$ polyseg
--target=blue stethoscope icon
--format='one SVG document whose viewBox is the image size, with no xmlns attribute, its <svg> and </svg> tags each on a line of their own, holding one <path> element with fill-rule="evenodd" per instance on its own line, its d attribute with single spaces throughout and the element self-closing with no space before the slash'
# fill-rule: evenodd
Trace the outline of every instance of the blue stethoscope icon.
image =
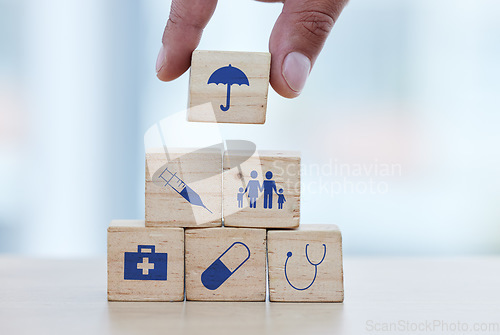
<svg viewBox="0 0 500 335">
<path fill-rule="evenodd" d="M 307 289 L 312 286 L 315 281 L 317 274 L 317 268 L 323 261 L 326 255 L 326 246 L 327 245 L 323 244 L 324 252 L 324 254 L 322 258 L 318 263 L 314 263 L 309 259 L 308 254 L 308 248 L 309 244 L 306 244 L 305 250 L 305 254 L 307 259 L 310 264 L 314 266 L 315 270 L 314 277 L 310 284 L 306 287 L 304 288 L 298 288 L 293 285 L 288 278 L 287 273 L 287 264 L 289 259 L 292 255 L 292 253 L 290 250 L 287 254 L 287 259 L 286 259 L 284 267 L 285 277 L 290 286 L 296 290 L 302 291 Z"/>
</svg>

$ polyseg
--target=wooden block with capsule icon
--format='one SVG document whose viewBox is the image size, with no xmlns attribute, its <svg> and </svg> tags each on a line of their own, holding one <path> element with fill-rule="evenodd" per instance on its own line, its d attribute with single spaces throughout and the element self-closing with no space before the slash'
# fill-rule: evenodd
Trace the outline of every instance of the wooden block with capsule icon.
<svg viewBox="0 0 500 335">
<path fill-rule="evenodd" d="M 300 152 L 288 151 L 260 151 L 250 152 L 246 150 L 230 150 L 225 152 L 224 157 L 223 189 L 224 195 L 223 202 L 224 220 L 225 226 L 238 227 L 271 228 L 293 228 L 298 227 L 300 218 Z"/>
<path fill-rule="evenodd" d="M 146 227 L 144 220 L 116 220 L 111 222 L 108 231 L 108 300 L 113 301 L 184 301 L 184 232 L 182 228 L 154 228 Z"/>
<path fill-rule="evenodd" d="M 337 226 L 329 224 L 315 225 L 304 224 L 297 229 L 289 230 L 269 230 L 267 234 L 268 248 L 268 263 L 269 289 L 270 301 L 281 302 L 342 302 L 344 297 L 342 255 L 342 242 L 341 233 Z"/>
<path fill-rule="evenodd" d="M 222 148 L 215 146 L 201 149 L 175 148 L 163 148 L 147 149 L 146 154 L 145 210 L 146 226 L 151 227 L 213 227 L 222 225 L 222 179 L 221 175 L 222 155 Z"/>
<path fill-rule="evenodd" d="M 185 229 L 186 299 L 198 301 L 265 301 L 266 295 L 266 230 L 262 229 L 236 228 L 222 228 Z"/>
<path fill-rule="evenodd" d="M 203 51 L 195 50 L 192 55 L 190 74 L 188 111 L 187 115 L 188 121 L 228 123 L 259 124 L 265 124 L 269 81 L 271 55 L 266 52 L 238 52 L 216 51 Z"/>
</svg>

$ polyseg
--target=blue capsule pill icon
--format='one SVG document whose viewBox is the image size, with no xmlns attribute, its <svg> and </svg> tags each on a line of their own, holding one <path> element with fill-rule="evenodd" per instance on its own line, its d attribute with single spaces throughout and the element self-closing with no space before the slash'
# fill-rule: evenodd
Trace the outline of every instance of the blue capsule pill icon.
<svg viewBox="0 0 500 335">
<path fill-rule="evenodd" d="M 244 243 L 240 242 L 235 242 L 230 246 L 202 273 L 201 278 L 202 283 L 207 289 L 212 290 L 216 290 L 249 259 L 251 254 L 249 248 Z M 247 256 L 232 270 L 221 260 L 226 254 L 230 256 L 231 254 L 231 250 L 236 251 L 236 250 L 232 248 L 236 247 L 240 245 L 247 249 L 246 250 Z M 235 251 L 235 256 L 237 253 Z"/>
</svg>

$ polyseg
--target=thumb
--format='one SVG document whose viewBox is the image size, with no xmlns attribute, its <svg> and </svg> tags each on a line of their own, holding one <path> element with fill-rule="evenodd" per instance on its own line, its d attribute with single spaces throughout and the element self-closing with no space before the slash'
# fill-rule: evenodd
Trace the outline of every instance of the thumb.
<svg viewBox="0 0 500 335">
<path fill-rule="evenodd" d="M 298 96 L 302 90 L 312 67 L 337 19 L 348 0 L 285 0 L 283 10 L 277 20 L 270 37 L 269 48 L 272 55 L 271 74 L 271 85 L 277 93 L 285 97 L 290 98 Z"/>
</svg>

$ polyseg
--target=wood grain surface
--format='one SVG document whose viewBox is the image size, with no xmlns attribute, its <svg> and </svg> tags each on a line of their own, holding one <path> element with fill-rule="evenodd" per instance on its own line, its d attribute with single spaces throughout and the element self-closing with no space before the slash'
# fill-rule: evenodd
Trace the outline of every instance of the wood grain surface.
<svg viewBox="0 0 500 335">
<path fill-rule="evenodd" d="M 490 327 L 490 332 L 465 332 L 472 334 L 497 334 L 499 322 L 500 300 L 500 257 L 448 258 L 430 258 L 400 257 L 392 258 L 368 257 L 360 258 L 346 257 L 344 261 L 345 283 L 345 302 L 340 304 L 320 303 L 219 302 L 108 302 L 106 296 L 106 259 L 42 259 L 3 255 L 0 262 L 0 334 L 30 335 L 35 334 L 66 335 L 111 334 L 147 335 L 174 334 L 207 334 L 228 335 L 236 333 L 240 335 L 269 334 L 283 335 L 324 334 L 412 334 L 412 332 L 396 331 L 376 332 L 376 327 L 401 321 L 405 324 L 421 324 L 426 322 L 457 323 Z M 440 327 L 426 334 L 443 334 Z"/>
</svg>

